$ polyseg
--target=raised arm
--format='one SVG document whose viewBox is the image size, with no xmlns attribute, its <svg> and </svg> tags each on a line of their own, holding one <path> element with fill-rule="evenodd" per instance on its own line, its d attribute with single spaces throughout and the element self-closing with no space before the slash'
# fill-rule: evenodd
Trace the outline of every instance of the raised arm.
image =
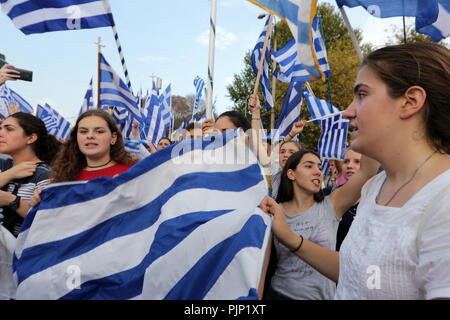
<svg viewBox="0 0 450 320">
<path fill-rule="evenodd" d="M 380 164 L 376 161 L 362 154 L 361 160 L 361 164 L 360 168 L 343 186 L 331 193 L 331 198 L 337 217 L 341 218 L 344 213 L 359 199 L 361 194 L 361 190 L 364 184 L 372 177 L 376 174 L 379 168 Z"/>
<path fill-rule="evenodd" d="M 339 276 L 339 253 L 320 246 L 292 232 L 287 223 L 281 208 L 272 198 L 266 196 L 260 204 L 261 209 L 265 212 L 273 216 L 272 227 L 273 232 L 280 242 L 293 252 L 296 255 L 326 277 L 337 283 Z"/>
</svg>

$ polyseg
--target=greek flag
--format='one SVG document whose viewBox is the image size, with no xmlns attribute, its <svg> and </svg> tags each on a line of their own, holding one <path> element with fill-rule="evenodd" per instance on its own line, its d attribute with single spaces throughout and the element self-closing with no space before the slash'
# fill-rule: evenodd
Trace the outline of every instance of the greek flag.
<svg viewBox="0 0 450 320">
<path fill-rule="evenodd" d="M 327 175 L 330 170 L 329 161 L 331 159 L 323 159 L 322 162 L 322 173 L 324 176 Z"/>
<path fill-rule="evenodd" d="M 159 99 L 160 99 L 159 104 L 161 106 L 162 110 L 162 115 L 165 128 L 169 129 L 169 131 L 171 131 L 172 121 L 173 115 L 172 117 L 171 98 L 171 84 L 169 84 L 160 96 Z"/>
<path fill-rule="evenodd" d="M 302 82 L 291 82 L 285 97 L 283 105 L 276 123 L 275 133 L 272 137 L 272 141 L 278 141 L 284 137 L 288 135 L 291 130 L 294 123 L 300 120 L 301 107 L 302 101 Z"/>
<path fill-rule="evenodd" d="M 322 132 L 318 144 L 318 152 L 321 158 L 335 159 L 339 159 L 343 160 L 345 155 L 346 145 L 346 141 L 347 137 L 349 120 L 342 118 L 342 113 L 320 120 L 322 128 Z"/>
<path fill-rule="evenodd" d="M 415 23 L 417 32 L 425 34 L 431 37 L 433 41 L 439 41 L 450 35 L 450 0 L 410 0 L 406 1 L 402 0 L 337 0 L 338 7 L 342 7 L 344 5 L 350 7 L 362 6 L 372 15 L 376 17 L 383 18 L 402 16 L 416 17 Z"/>
<path fill-rule="evenodd" d="M 296 42 L 296 46 L 299 58 L 305 69 L 309 74 L 311 79 L 315 80 L 320 79 L 325 79 L 325 76 L 319 66 L 319 63 L 315 54 L 312 33 L 312 22 L 317 12 L 317 0 L 247 0 L 261 7 L 265 10 L 278 15 L 278 16 L 286 21 Z"/>
<path fill-rule="evenodd" d="M 291 39 L 284 47 L 277 51 L 272 53 L 272 58 L 277 62 L 280 67 L 280 69 L 275 70 L 274 74 L 280 82 L 287 82 L 298 81 L 302 82 L 311 80 L 308 72 L 298 58 L 297 49 L 295 43 L 295 39 Z M 316 16 L 313 21 L 312 27 L 313 29 L 313 37 L 314 49 L 321 69 L 327 79 L 331 75 L 330 68 L 328 64 L 327 57 L 326 48 L 320 32 L 320 19 Z"/>
<path fill-rule="evenodd" d="M 13 22 L 15 26 L 25 34 L 43 33 L 52 31 L 84 29 L 110 26 L 114 25 L 112 14 L 108 2 L 103 0 L 54 0 L 50 1 L 32 0 L 0 0 L 2 10 Z"/>
<path fill-rule="evenodd" d="M 266 102 L 266 110 L 273 109 L 274 103 L 271 91 L 269 76 L 269 65 L 268 67 L 270 57 L 269 53 L 270 51 L 269 47 L 270 39 L 270 34 L 263 62 L 263 69 L 261 72 L 260 83 L 264 98 Z M 251 56 L 251 65 L 253 70 L 256 75 L 258 72 L 262 50 L 267 31 L 267 26 L 270 18 L 270 14 L 265 23 L 263 30 L 258 39 L 256 46 L 255 46 Z"/>
<path fill-rule="evenodd" d="M 139 121 L 141 120 L 141 115 L 140 108 L 135 97 L 125 83 L 120 78 L 111 66 L 107 62 L 103 55 L 101 55 L 101 63 L 100 100 L 100 105 L 106 105 L 125 108 L 135 118 Z"/>
<path fill-rule="evenodd" d="M 202 80 L 198 75 L 194 80 L 194 82 L 193 83 L 196 89 L 196 93 L 194 105 L 193 110 L 193 114 L 192 119 L 195 119 L 193 120 L 198 121 L 198 114 L 200 106 L 200 102 L 204 86 L 205 86 L 204 80 Z"/>
<path fill-rule="evenodd" d="M 18 112 L 34 113 L 33 107 L 23 98 L 17 93 L 13 90 L 6 86 L 6 84 L 3 84 L 0 89 L 0 111 L 4 117 L 6 117 L 11 114 Z"/>
<path fill-rule="evenodd" d="M 438 11 L 436 21 L 430 24 L 426 17 L 425 19 L 420 18 L 416 18 L 416 30 L 420 33 L 427 35 L 435 42 L 439 41 L 450 36 L 450 0 L 437 0 Z"/>
<path fill-rule="evenodd" d="M 151 141 L 155 146 L 159 139 L 165 136 L 165 128 L 163 116 L 163 109 L 160 105 L 160 100 L 156 91 L 156 87 L 153 81 L 153 85 L 150 98 L 145 108 L 144 115 L 144 130 L 142 135 L 141 133 L 141 138 Z"/>
<path fill-rule="evenodd" d="M 256 207 L 267 193 L 267 186 L 261 169 L 254 155 L 249 151 L 242 138 L 233 132 L 203 140 L 185 140 L 152 154 L 115 178 L 99 178 L 83 182 L 59 183 L 46 187 L 41 195 L 42 203 L 29 212 L 18 237 L 13 263 L 13 271 L 18 283 L 16 299 L 256 299 L 271 227 L 271 218 Z M 224 155 L 234 155 L 231 161 L 224 162 Z M 201 165 L 191 163 L 193 158 L 202 161 Z M 41 232 L 50 228 L 52 232 Z"/>
<path fill-rule="evenodd" d="M 92 85 L 93 79 L 91 78 L 88 89 L 84 97 L 82 105 L 80 109 L 79 115 L 81 115 L 83 113 L 88 110 L 95 109 L 95 107 L 93 101 L 93 89 Z"/>
<path fill-rule="evenodd" d="M 46 103 L 45 106 L 38 105 L 37 112 L 37 117 L 41 119 L 45 123 L 48 133 L 54 135 L 58 139 L 62 139 L 67 140 L 69 137 L 71 129 L 71 124 L 52 107 Z"/>
<path fill-rule="evenodd" d="M 126 151 L 130 153 L 137 154 L 139 154 L 140 150 L 140 145 L 146 141 L 142 140 L 133 140 L 125 139 L 124 142 Z"/>
<path fill-rule="evenodd" d="M 335 113 L 340 111 L 335 107 L 328 103 L 327 101 L 319 99 L 314 96 L 305 88 L 303 94 L 306 100 L 308 109 L 312 119 L 316 119 Z M 312 123 L 319 124 L 320 124 L 320 120 L 316 120 Z"/>
</svg>

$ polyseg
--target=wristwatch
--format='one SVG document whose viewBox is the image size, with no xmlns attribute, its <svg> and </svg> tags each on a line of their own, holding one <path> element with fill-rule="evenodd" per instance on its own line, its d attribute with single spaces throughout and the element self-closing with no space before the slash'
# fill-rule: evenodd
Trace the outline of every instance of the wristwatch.
<svg viewBox="0 0 450 320">
<path fill-rule="evenodd" d="M 7 205 L 11 210 L 16 211 L 17 211 L 20 205 L 21 196 L 20 198 L 20 196 L 16 196 L 16 197 L 12 202 Z"/>
</svg>

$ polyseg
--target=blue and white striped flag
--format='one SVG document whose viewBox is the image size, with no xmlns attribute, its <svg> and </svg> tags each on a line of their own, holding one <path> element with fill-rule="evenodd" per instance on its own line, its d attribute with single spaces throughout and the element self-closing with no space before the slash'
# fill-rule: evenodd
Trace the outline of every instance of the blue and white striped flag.
<svg viewBox="0 0 450 320">
<path fill-rule="evenodd" d="M 336 0 L 338 6 L 341 7 L 344 5 L 351 7 L 361 6 L 367 10 L 371 15 L 380 18 L 386 18 L 400 16 L 408 16 L 416 18 L 415 23 L 416 31 L 427 35 L 431 37 L 433 41 L 440 41 L 450 35 L 450 0 L 408 0 L 410 1 L 398 0 Z"/>
<path fill-rule="evenodd" d="M 267 48 L 263 62 L 263 69 L 261 72 L 260 80 L 261 88 L 266 104 L 265 103 L 266 110 L 273 109 L 274 103 L 271 91 L 269 76 L 269 70 L 270 50 L 269 46 L 270 42 L 270 34 L 267 45 Z M 251 65 L 255 76 L 258 72 L 262 50 L 267 31 L 267 26 L 270 19 L 270 14 L 265 23 L 263 30 L 258 39 L 251 56 Z"/>
<path fill-rule="evenodd" d="M 0 88 L 0 112 L 6 117 L 11 114 L 18 112 L 34 113 L 33 107 L 22 97 L 17 93 L 13 90 L 6 86 L 4 83 Z"/>
<path fill-rule="evenodd" d="M 248 0 L 269 12 L 277 14 L 280 18 L 284 19 L 288 25 L 294 38 L 295 38 L 298 55 L 302 64 L 304 65 L 312 80 L 325 79 L 325 76 L 319 67 L 319 63 L 315 54 L 312 33 L 312 22 L 317 12 L 317 0 Z"/>
<path fill-rule="evenodd" d="M 53 31 L 68 30 L 72 30 L 113 26 L 114 22 L 108 2 L 104 0 L 54 0 L 50 1 L 32 0 L 0 0 L 2 11 L 10 17 L 16 27 L 26 34 L 43 33 Z"/>
<path fill-rule="evenodd" d="M 291 82 L 285 97 L 283 105 L 276 123 L 276 129 L 275 134 L 271 137 L 274 142 L 278 141 L 284 137 L 288 135 L 291 130 L 294 123 L 300 120 L 301 107 L 302 101 L 302 82 Z"/>
<path fill-rule="evenodd" d="M 144 123 L 144 129 L 140 139 L 144 139 L 150 141 L 155 145 L 156 145 L 159 139 L 165 136 L 165 126 L 163 116 L 163 109 L 160 105 L 160 100 L 157 93 L 154 81 L 153 84 L 151 94 L 148 103 L 145 107 L 144 116 L 145 114 Z"/>
<path fill-rule="evenodd" d="M 125 149 L 127 152 L 135 154 L 139 154 L 140 150 L 140 146 L 142 143 L 146 143 L 146 141 L 144 140 L 133 140 L 125 139 L 124 141 Z"/>
<path fill-rule="evenodd" d="M 127 86 L 120 78 L 111 66 L 107 62 L 103 55 L 101 55 L 101 71 L 100 94 L 100 104 L 118 107 L 122 107 L 132 114 L 134 118 L 140 122 L 141 120 L 141 113 L 140 108 L 137 102 L 137 98 L 135 97 Z"/>
<path fill-rule="evenodd" d="M 338 109 L 327 102 L 327 101 L 319 99 L 314 96 L 305 88 L 303 92 L 303 94 L 306 100 L 308 109 L 312 119 L 317 119 L 340 111 Z M 318 124 L 320 124 L 320 120 L 314 120 L 313 123 Z"/>
<path fill-rule="evenodd" d="M 160 99 L 159 103 L 162 109 L 162 115 L 165 128 L 169 129 L 170 132 L 171 130 L 172 122 L 173 114 L 172 116 L 171 89 L 171 84 L 169 84 L 160 96 L 159 99 Z"/>
<path fill-rule="evenodd" d="M 89 110 L 97 108 L 94 106 L 93 99 L 93 87 L 92 85 L 93 79 L 91 78 L 88 88 L 84 97 L 82 105 L 80 109 L 79 115 L 80 115 L 86 111 Z"/>
<path fill-rule="evenodd" d="M 37 107 L 36 116 L 43 121 L 46 127 L 48 133 L 52 132 L 52 131 L 56 130 L 57 126 L 57 123 L 53 115 L 52 111 L 48 110 L 47 109 L 47 108 L 43 106 L 38 104 Z"/>
<path fill-rule="evenodd" d="M 345 155 L 346 147 L 346 141 L 347 137 L 349 120 L 343 118 L 343 113 L 341 113 L 336 115 L 328 117 L 324 119 L 320 120 L 322 128 L 322 132 L 318 144 L 318 152 L 321 158 L 336 159 L 343 160 Z"/>
<path fill-rule="evenodd" d="M 200 299 L 256 299 L 271 227 L 271 219 L 257 207 L 268 191 L 264 176 L 256 158 L 235 131 L 206 140 L 185 140 L 152 154 L 115 178 L 99 178 L 83 182 L 60 183 L 46 187 L 41 195 L 42 202 L 28 213 L 18 238 L 12 268 L 18 284 L 16 299 Z M 200 166 L 188 161 L 192 157 L 206 160 Z M 224 155 L 235 155 L 232 161 L 224 163 Z"/>
<path fill-rule="evenodd" d="M 327 158 L 323 159 L 322 160 L 322 172 L 323 176 L 326 176 L 330 170 L 329 161 L 331 159 L 325 159 Z"/>
<path fill-rule="evenodd" d="M 45 106 L 38 105 L 37 112 L 37 117 L 44 121 L 47 129 L 48 133 L 54 135 L 58 139 L 62 139 L 67 140 L 69 137 L 71 129 L 71 124 L 63 116 L 59 114 L 56 110 L 46 103 Z"/>
<path fill-rule="evenodd" d="M 298 56 L 295 39 L 291 39 L 284 47 L 277 51 L 272 53 L 272 58 L 280 65 L 280 70 L 275 70 L 274 74 L 280 82 L 302 81 L 300 82 L 311 81 L 311 79 L 308 72 L 298 58 Z M 314 49 L 321 69 L 327 79 L 331 74 L 327 59 L 326 48 L 320 32 L 320 22 L 318 17 L 316 16 L 313 21 L 312 27 L 313 29 L 313 37 Z"/>
<path fill-rule="evenodd" d="M 194 85 L 196 90 L 195 102 L 194 103 L 192 119 L 195 119 L 193 120 L 198 121 L 198 113 L 199 111 L 201 98 L 204 86 L 205 86 L 204 80 L 203 80 L 198 76 L 197 75 L 193 82 Z"/>
</svg>

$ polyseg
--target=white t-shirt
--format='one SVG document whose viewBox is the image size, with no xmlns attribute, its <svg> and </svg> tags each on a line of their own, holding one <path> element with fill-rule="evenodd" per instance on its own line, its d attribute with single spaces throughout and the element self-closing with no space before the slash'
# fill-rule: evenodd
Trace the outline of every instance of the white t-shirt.
<svg viewBox="0 0 450 320">
<path fill-rule="evenodd" d="M 339 281 L 335 299 L 429 299 L 450 297 L 450 193 L 446 194 L 440 201 L 433 205 L 431 210 L 425 210 L 430 201 L 450 184 L 450 169 L 430 182 L 418 192 L 401 208 L 395 208 L 383 206 L 376 204 L 375 199 L 386 176 L 385 172 L 381 172 L 366 183 L 362 190 L 361 200 L 357 210 L 357 214 L 348 234 L 343 243 L 340 252 L 340 266 Z M 417 249 L 417 240 L 420 223 L 424 223 L 421 238 Z M 426 220 L 421 221 L 426 213 Z"/>
</svg>

